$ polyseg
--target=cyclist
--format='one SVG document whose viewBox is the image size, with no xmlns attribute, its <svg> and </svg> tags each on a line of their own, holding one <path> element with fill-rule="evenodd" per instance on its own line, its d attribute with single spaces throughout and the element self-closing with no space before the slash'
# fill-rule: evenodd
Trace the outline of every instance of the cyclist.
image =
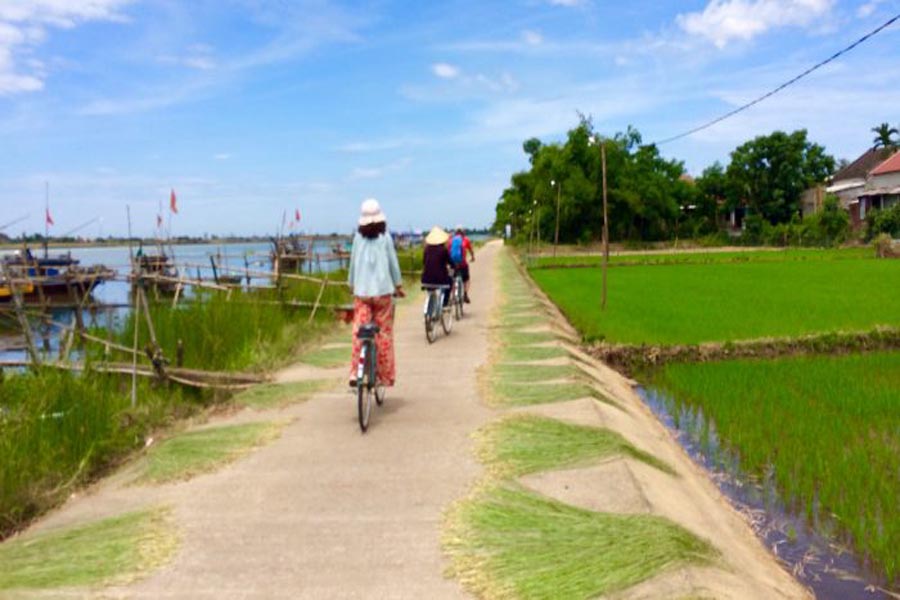
<svg viewBox="0 0 900 600">
<path fill-rule="evenodd" d="M 421 284 L 449 286 L 443 292 L 443 308 L 448 305 L 452 280 L 450 273 L 451 265 L 449 250 L 447 244 L 449 237 L 448 233 L 438 226 L 434 226 L 425 239 L 425 244 L 423 252 L 423 271 L 421 279 Z"/>
<path fill-rule="evenodd" d="M 469 239 L 465 234 L 462 225 L 457 225 L 454 235 L 450 240 L 447 245 L 450 255 L 451 263 L 454 269 L 461 273 L 464 283 L 464 303 L 470 303 L 469 295 L 470 283 L 469 265 L 466 259 L 467 252 L 472 262 L 476 261 L 472 245 Z"/>
<path fill-rule="evenodd" d="M 398 260 L 391 235 L 387 230 L 386 219 L 377 200 L 369 198 L 362 203 L 357 232 L 354 236 L 351 253 L 348 281 L 354 296 L 354 310 L 350 386 L 356 385 L 356 372 L 362 343 L 357 337 L 359 326 L 372 321 L 380 328 L 375 340 L 377 350 L 377 367 L 379 384 L 389 387 L 395 384 L 395 363 L 394 356 L 392 294 L 403 298 L 402 278 Z"/>
</svg>

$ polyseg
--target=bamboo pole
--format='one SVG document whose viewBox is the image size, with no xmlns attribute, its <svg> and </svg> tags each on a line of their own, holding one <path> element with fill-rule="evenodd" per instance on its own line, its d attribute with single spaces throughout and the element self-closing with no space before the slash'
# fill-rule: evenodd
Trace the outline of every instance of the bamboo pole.
<svg viewBox="0 0 900 600">
<path fill-rule="evenodd" d="M 327 273 L 326 277 L 323 281 L 318 293 L 315 303 L 311 311 L 308 319 L 308 323 L 312 323 L 312 322 L 319 307 L 321 299 L 326 288 L 327 280 Z"/>
<path fill-rule="evenodd" d="M 605 146 L 605 140 L 601 144 L 602 193 L 603 205 L 603 220 L 602 239 L 603 250 L 602 273 L 602 293 L 601 310 L 605 311 L 607 303 L 607 274 L 609 255 L 609 240 L 608 223 L 607 200 L 607 166 Z"/>
</svg>

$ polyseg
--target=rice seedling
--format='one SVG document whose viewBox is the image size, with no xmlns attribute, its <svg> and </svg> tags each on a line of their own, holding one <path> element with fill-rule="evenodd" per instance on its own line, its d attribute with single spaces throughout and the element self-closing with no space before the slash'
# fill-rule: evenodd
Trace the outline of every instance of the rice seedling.
<svg viewBox="0 0 900 600">
<path fill-rule="evenodd" d="M 607 429 L 572 424 L 553 419 L 530 415 L 520 415 L 489 424 L 479 432 L 477 455 L 495 474 L 506 477 L 515 477 L 542 471 L 583 466 L 596 463 L 613 456 L 626 455 L 672 474 L 672 469 L 662 461 L 628 443 L 621 435 Z"/>
<path fill-rule="evenodd" d="M 787 358 L 768 361 L 741 360 L 715 363 L 667 365 L 652 377 L 652 382 L 671 396 L 678 407 L 700 412 L 715 425 L 720 443 L 738 456 L 743 471 L 761 479 L 770 472 L 786 506 L 840 535 L 863 558 L 880 569 L 889 582 L 900 583 L 900 476 L 897 471 L 900 454 L 900 352 L 888 352 L 852 356 Z"/>
<path fill-rule="evenodd" d="M 609 261 L 610 266 L 694 264 L 757 262 L 820 261 L 872 259 L 871 249 L 864 248 L 808 249 L 792 248 L 775 250 L 769 249 L 741 251 L 671 252 L 659 252 L 639 254 L 610 254 Z M 599 266 L 602 262 L 602 254 L 579 254 L 554 257 L 548 256 L 536 257 L 531 260 L 529 268 L 548 268 L 574 266 Z"/>
<path fill-rule="evenodd" d="M 455 506 L 448 515 L 444 545 L 451 558 L 450 574 L 458 577 L 469 591 L 478 597 L 522 599 L 593 598 L 627 588 L 667 570 L 685 564 L 711 564 L 718 556 L 710 544 L 671 522 L 657 516 L 598 513 L 570 506 L 525 490 L 513 484 L 488 485 Z"/>
<path fill-rule="evenodd" d="M 45 589 L 106 585 L 131 581 L 164 564 L 171 558 L 178 546 L 178 538 L 164 508 L 130 513 L 81 526 L 32 535 L 8 541 L 0 545 L 0 590 Z"/>
<path fill-rule="evenodd" d="M 159 484 L 179 480 L 188 479 L 199 474 L 210 472 L 238 459 L 253 449 L 274 439 L 280 434 L 283 424 L 273 423 L 249 423 L 238 425 L 210 428 L 178 434 L 165 440 L 151 448 L 144 460 L 141 473 L 136 482 Z"/>
<path fill-rule="evenodd" d="M 334 386 L 335 381 L 324 379 L 304 381 L 282 384 L 266 384 L 252 387 L 242 392 L 233 398 L 233 402 L 238 405 L 259 410 L 282 407 L 288 404 L 306 401 L 316 393 Z"/>
<path fill-rule="evenodd" d="M 601 273 L 596 269 L 534 270 L 532 276 L 586 339 L 633 344 L 685 344 L 796 335 L 841 330 L 868 330 L 878 325 L 900 325 L 900 313 L 896 309 L 896 282 L 900 280 L 900 262 L 869 260 L 809 260 L 794 261 L 622 268 L 609 271 L 608 304 L 605 313 L 599 310 L 598 282 Z"/>
</svg>

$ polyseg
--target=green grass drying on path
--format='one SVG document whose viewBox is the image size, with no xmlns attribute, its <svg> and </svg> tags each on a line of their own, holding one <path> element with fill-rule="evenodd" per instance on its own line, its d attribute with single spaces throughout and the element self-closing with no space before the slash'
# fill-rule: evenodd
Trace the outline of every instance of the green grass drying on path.
<svg viewBox="0 0 900 600">
<path fill-rule="evenodd" d="M 503 361 L 510 362 L 526 362 L 570 357 L 569 353 L 563 348 L 559 346 L 541 346 L 531 345 L 527 346 L 509 345 L 505 345 L 500 348 L 500 356 Z"/>
<path fill-rule="evenodd" d="M 178 539 L 165 510 L 158 510 L 130 513 L 81 526 L 38 534 L 8 541 L 0 545 L 0 591 L 4 590 L 94 586 L 128 582 L 166 563 L 177 549 Z"/>
<path fill-rule="evenodd" d="M 272 423 L 251 423 L 211 428 L 188 432 L 176 435 L 163 441 L 148 452 L 142 473 L 136 483 L 150 483 L 159 484 L 172 481 L 188 479 L 194 476 L 216 470 L 248 453 L 253 449 L 276 438 L 281 432 L 282 424 Z"/>
<path fill-rule="evenodd" d="M 601 393 L 587 384 L 575 382 L 559 383 L 519 383 L 500 381 L 494 381 L 488 394 L 490 404 L 502 406 L 522 406 L 562 402 L 584 398 L 593 398 L 606 402 L 610 402 Z"/>
<path fill-rule="evenodd" d="M 492 381 L 510 384 L 521 383 L 530 383 L 560 379 L 578 379 L 582 373 L 578 368 L 570 364 L 562 365 L 536 365 L 500 363 L 494 365 L 491 370 L 490 377 Z"/>
<path fill-rule="evenodd" d="M 667 570 L 686 564 L 708 564 L 716 560 L 716 552 L 710 544 L 664 518 L 646 515 L 623 515 L 593 512 L 567 505 L 525 490 L 511 484 L 486 487 L 455 506 L 448 516 L 448 529 L 443 541 L 452 561 L 451 571 L 475 596 L 498 599 L 520 599 L 593 598 L 627 588 Z"/>
<path fill-rule="evenodd" d="M 621 435 L 607 429 L 571 424 L 554 419 L 530 415 L 520 415 L 489 424 L 479 432 L 477 453 L 480 459 L 498 475 L 508 477 L 515 477 L 547 470 L 584 466 L 596 463 L 612 456 L 622 455 L 631 457 L 672 474 L 672 469 L 662 461 L 632 446 Z"/>
<path fill-rule="evenodd" d="M 332 368 L 350 364 L 351 346 L 348 342 L 346 346 L 335 346 L 316 349 L 301 355 L 300 361 L 306 364 L 322 368 Z"/>
<path fill-rule="evenodd" d="M 768 249 L 740 251 L 725 251 L 657 252 L 638 254 L 621 254 L 611 253 L 609 262 L 611 266 L 727 263 L 744 262 L 771 262 L 869 259 L 874 257 L 874 251 L 867 247 L 837 249 Z M 598 253 L 591 254 L 573 254 L 555 257 L 549 256 L 534 257 L 529 259 L 531 268 L 551 268 L 556 266 L 587 265 L 598 266 L 602 264 L 602 255 Z"/>
<path fill-rule="evenodd" d="M 900 321 L 896 298 L 900 284 L 900 261 L 878 260 L 811 260 L 786 262 L 639 267 L 611 270 L 608 275 L 608 306 L 605 314 L 599 310 L 599 269 L 534 270 L 532 276 L 583 335 L 590 340 L 604 339 L 610 342 L 638 344 L 680 344 L 787 336 L 839 330 L 868 330 L 877 325 L 899 325 Z"/>
<path fill-rule="evenodd" d="M 559 338 L 549 331 L 525 331 L 500 329 L 498 335 L 499 341 L 505 345 L 527 345 L 538 344 L 556 340 Z"/>
<path fill-rule="evenodd" d="M 307 400 L 317 393 L 335 385 L 335 380 L 321 379 L 279 384 L 266 384 L 252 387 L 238 394 L 233 400 L 235 404 L 259 410 L 282 407 L 292 403 L 302 402 Z"/>
<path fill-rule="evenodd" d="M 900 582 L 900 376 L 900 352 L 851 356 L 787 358 L 769 361 L 730 361 L 715 363 L 666 365 L 652 381 L 676 399 L 675 411 L 684 406 L 701 411 L 714 422 L 720 441 L 739 456 L 742 469 L 761 478 L 773 468 L 775 485 L 788 505 L 812 518 L 830 521 L 861 555 L 870 558 L 894 584 Z"/>
</svg>

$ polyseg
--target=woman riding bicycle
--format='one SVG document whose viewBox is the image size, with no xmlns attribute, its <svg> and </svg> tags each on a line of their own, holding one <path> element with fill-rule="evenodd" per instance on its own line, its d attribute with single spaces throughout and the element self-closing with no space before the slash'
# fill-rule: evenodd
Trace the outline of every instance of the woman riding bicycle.
<svg viewBox="0 0 900 600">
<path fill-rule="evenodd" d="M 376 199 L 367 199 L 362 203 L 357 232 L 353 240 L 349 270 L 348 281 L 354 297 L 354 308 L 352 354 L 350 370 L 350 386 L 355 385 L 361 342 L 357 337 L 360 326 L 372 321 L 380 328 L 375 341 L 377 349 L 377 367 L 379 384 L 388 387 L 395 384 L 395 363 L 394 356 L 392 294 L 403 297 L 402 278 L 396 253 L 391 235 L 387 232 L 386 219 Z"/>
<path fill-rule="evenodd" d="M 423 253 L 423 271 L 421 279 L 421 283 L 425 285 L 434 285 L 447 286 L 443 293 L 443 307 L 448 305 L 452 280 L 450 273 L 451 264 L 449 251 L 446 245 L 450 235 L 439 227 L 435 225 L 425 239 L 425 245 Z"/>
</svg>

